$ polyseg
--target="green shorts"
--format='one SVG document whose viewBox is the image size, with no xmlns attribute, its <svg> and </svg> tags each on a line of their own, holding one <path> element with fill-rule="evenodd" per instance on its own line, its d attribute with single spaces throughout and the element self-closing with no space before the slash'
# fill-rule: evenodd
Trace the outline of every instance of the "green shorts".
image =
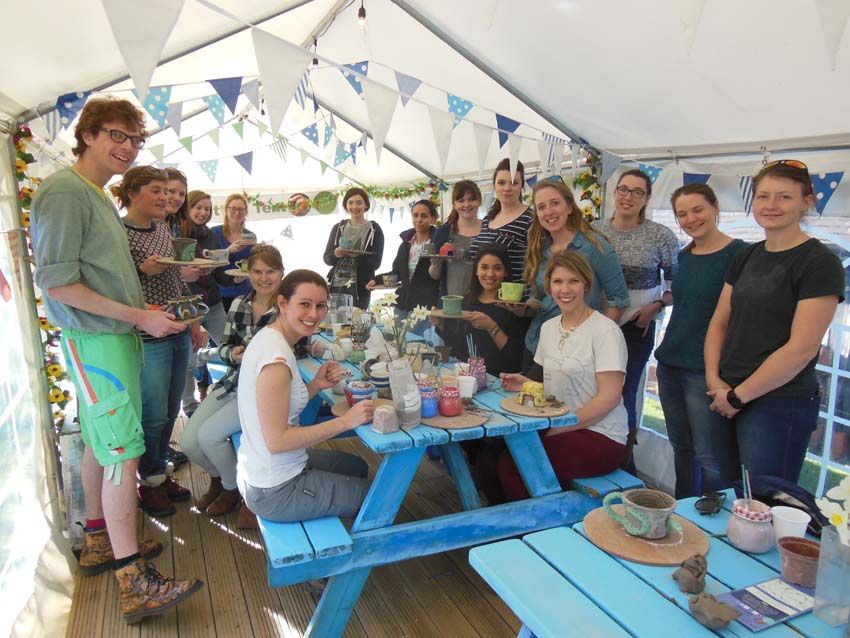
<svg viewBox="0 0 850 638">
<path fill-rule="evenodd" d="M 98 334 L 62 329 L 61 343 L 71 378 L 76 388 L 78 411 L 83 440 L 92 450 L 100 465 L 107 467 L 144 454 L 145 446 L 141 420 L 141 397 L 140 378 L 142 359 L 141 341 L 136 334 Z"/>
</svg>

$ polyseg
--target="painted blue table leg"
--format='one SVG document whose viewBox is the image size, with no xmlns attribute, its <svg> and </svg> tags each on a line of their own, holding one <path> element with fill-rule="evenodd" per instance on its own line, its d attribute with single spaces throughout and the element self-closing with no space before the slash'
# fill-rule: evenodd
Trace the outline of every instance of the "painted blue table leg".
<svg viewBox="0 0 850 638">
<path fill-rule="evenodd" d="M 385 455 L 352 528 L 352 532 L 371 530 L 391 525 L 401 505 L 426 449 L 420 447 L 405 449 Z M 342 635 L 372 568 L 362 568 L 330 578 L 305 634 L 306 637 L 334 638 Z"/>
<path fill-rule="evenodd" d="M 441 451 L 444 462 L 456 486 L 464 510 L 479 509 L 481 505 L 477 489 L 472 478 L 466 458 L 458 443 L 452 442 L 442 446 Z"/>
<path fill-rule="evenodd" d="M 555 475 L 537 431 L 528 431 L 526 432 L 515 432 L 504 437 L 506 443 L 528 491 L 531 496 L 540 496 L 560 492 L 561 486 Z"/>
<path fill-rule="evenodd" d="M 536 638 L 536 636 L 527 626 L 523 625 L 520 629 L 519 634 L 518 632 L 517 638 Z"/>
<path fill-rule="evenodd" d="M 323 404 L 323 400 L 321 396 L 317 394 L 307 404 L 300 414 L 299 423 L 303 426 L 316 424 L 319 410 Z"/>
</svg>

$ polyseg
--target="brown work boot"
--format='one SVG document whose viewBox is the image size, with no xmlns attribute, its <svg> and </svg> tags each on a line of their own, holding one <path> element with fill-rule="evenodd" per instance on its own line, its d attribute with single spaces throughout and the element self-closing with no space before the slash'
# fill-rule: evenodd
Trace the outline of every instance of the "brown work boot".
<svg viewBox="0 0 850 638">
<path fill-rule="evenodd" d="M 200 512 L 204 512 L 209 505 L 220 495 L 223 490 L 220 477 L 211 477 L 210 484 L 206 493 L 200 498 L 196 500 L 196 506 Z"/>
<path fill-rule="evenodd" d="M 206 514 L 210 516 L 220 516 L 228 513 L 234 510 L 239 504 L 241 496 L 236 488 L 232 490 L 223 490 L 220 494 L 205 510 Z"/>
<path fill-rule="evenodd" d="M 82 549 L 79 559 L 79 570 L 81 575 L 88 576 L 95 575 L 113 567 L 114 557 L 108 532 L 106 528 L 91 532 L 84 532 L 86 545 Z M 161 543 L 149 539 L 141 541 L 139 545 L 139 554 L 146 559 L 152 559 L 159 555 L 164 547 Z"/>
<path fill-rule="evenodd" d="M 161 614 L 184 600 L 203 586 L 203 582 L 197 579 L 177 580 L 162 575 L 142 557 L 115 572 L 120 592 L 120 605 L 125 620 L 131 624 L 141 621 L 144 617 Z"/>
<path fill-rule="evenodd" d="M 242 502 L 237 517 L 236 527 L 239 529 L 256 529 L 259 527 L 256 515 Z"/>
</svg>

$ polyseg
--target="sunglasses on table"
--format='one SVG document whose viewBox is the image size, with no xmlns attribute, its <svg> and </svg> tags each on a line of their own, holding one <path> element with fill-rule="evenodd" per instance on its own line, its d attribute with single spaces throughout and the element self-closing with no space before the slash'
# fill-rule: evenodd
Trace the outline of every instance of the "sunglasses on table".
<svg viewBox="0 0 850 638">
<path fill-rule="evenodd" d="M 723 492 L 711 492 L 696 501 L 694 505 L 701 515 L 715 515 L 720 511 L 727 495 Z"/>
<path fill-rule="evenodd" d="M 120 144 L 129 138 L 133 147 L 137 149 L 143 148 L 146 142 L 146 138 L 141 136 L 131 135 L 119 130 L 107 128 L 104 127 L 99 130 L 107 132 L 113 141 Z"/>
<path fill-rule="evenodd" d="M 780 159 L 768 163 L 763 166 L 762 170 L 768 169 L 777 166 L 786 166 L 806 171 L 808 172 L 808 168 L 806 164 L 798 160 L 790 159 Z"/>
</svg>

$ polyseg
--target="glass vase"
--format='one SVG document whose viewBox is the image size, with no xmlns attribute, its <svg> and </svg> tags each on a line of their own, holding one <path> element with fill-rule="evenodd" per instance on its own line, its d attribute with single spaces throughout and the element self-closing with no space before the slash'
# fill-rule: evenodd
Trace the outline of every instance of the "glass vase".
<svg viewBox="0 0 850 638">
<path fill-rule="evenodd" d="M 421 401 L 419 389 L 410 364 L 406 358 L 400 358 L 391 361 L 388 366 L 389 378 L 394 407 L 398 416 L 399 424 L 402 429 L 409 430 L 419 425 L 421 421 Z"/>
<path fill-rule="evenodd" d="M 848 613 L 850 613 L 850 546 L 842 544 L 837 529 L 833 526 L 825 526 L 822 532 L 816 584 L 814 614 L 828 624 L 835 627 L 848 622 Z"/>
</svg>

